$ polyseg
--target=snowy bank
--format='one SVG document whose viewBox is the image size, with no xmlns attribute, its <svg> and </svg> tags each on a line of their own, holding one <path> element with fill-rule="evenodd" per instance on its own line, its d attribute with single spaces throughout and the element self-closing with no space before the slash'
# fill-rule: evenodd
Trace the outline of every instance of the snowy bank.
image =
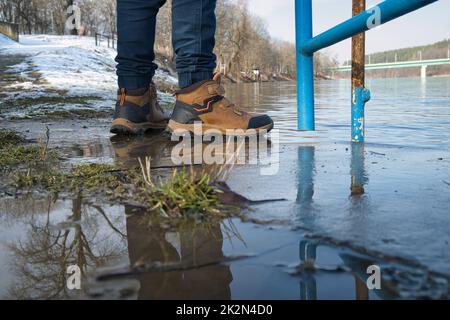
<svg viewBox="0 0 450 320">
<path fill-rule="evenodd" d="M 117 77 L 115 73 L 115 60 L 116 53 L 114 49 L 95 45 L 95 40 L 91 37 L 40 35 L 21 35 L 19 44 L 3 36 L 0 37 L 0 55 L 17 55 L 24 56 L 23 62 L 14 66 L 10 70 L 18 74 L 25 81 L 18 81 L 10 85 L 6 91 L 16 96 L 27 96 L 38 97 L 53 92 L 63 92 L 65 96 L 87 96 L 100 98 L 98 103 L 99 107 L 113 106 L 116 98 L 117 82 Z M 158 81 L 164 81 L 175 87 L 176 79 L 158 69 L 157 75 Z M 160 99 L 170 101 L 171 97 L 166 94 L 160 94 Z M 40 81 L 30 78 L 30 73 L 39 76 Z"/>
</svg>

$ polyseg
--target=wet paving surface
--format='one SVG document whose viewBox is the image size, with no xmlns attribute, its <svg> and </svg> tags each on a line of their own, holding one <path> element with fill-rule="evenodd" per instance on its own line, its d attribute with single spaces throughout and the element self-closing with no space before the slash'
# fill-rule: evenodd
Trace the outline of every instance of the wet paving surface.
<svg viewBox="0 0 450 320">
<path fill-rule="evenodd" d="M 450 78 L 431 79 L 425 84 L 419 79 L 373 80 L 370 85 L 374 97 L 367 109 L 367 143 L 363 146 L 349 143 L 348 85 L 341 81 L 319 82 L 317 93 L 317 132 L 302 132 L 295 131 L 295 85 L 290 83 L 233 86 L 229 88 L 231 97 L 253 110 L 269 112 L 274 118 L 279 130 L 280 143 L 271 142 L 271 156 L 267 165 L 278 169 L 274 175 L 261 175 L 261 165 L 235 165 L 227 181 L 232 190 L 250 200 L 285 199 L 281 201 L 258 203 L 249 202 L 242 205 L 247 221 L 235 218 L 205 225 L 184 225 L 168 229 L 142 223 L 141 209 L 130 205 L 112 204 L 95 197 L 87 198 L 80 195 L 57 199 L 40 196 L 2 197 L 0 201 L 0 295 L 4 298 L 108 298 L 149 299 L 173 298 L 246 299 L 334 299 L 448 298 L 450 269 L 450 215 L 450 153 Z M 57 147 L 69 163 L 101 162 L 114 163 L 124 168 L 137 165 L 137 157 L 151 156 L 153 166 L 171 166 L 171 151 L 175 145 L 166 133 L 154 133 L 131 139 L 112 138 L 108 133 L 109 119 L 69 119 L 57 121 L 44 119 L 1 122 L 3 126 L 22 132 L 30 139 L 36 139 L 47 125 L 50 129 L 50 147 Z M 82 291 L 68 290 L 65 284 L 67 265 L 79 264 L 86 272 Z M 368 290 L 365 284 L 369 276 L 366 268 L 371 265 L 379 266 L 382 274 L 381 289 Z"/>
</svg>

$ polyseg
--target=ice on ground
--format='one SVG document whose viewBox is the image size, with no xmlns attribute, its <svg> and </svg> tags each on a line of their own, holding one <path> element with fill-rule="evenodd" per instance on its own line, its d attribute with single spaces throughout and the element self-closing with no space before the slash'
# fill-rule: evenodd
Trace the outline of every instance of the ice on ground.
<svg viewBox="0 0 450 320">
<path fill-rule="evenodd" d="M 21 63 L 12 67 L 11 71 L 18 73 L 23 81 L 12 84 L 9 88 L 10 93 L 21 93 L 26 91 L 26 95 L 37 97 L 48 94 L 48 91 L 65 92 L 65 96 L 94 96 L 102 99 L 98 107 L 113 106 L 116 98 L 117 78 L 115 71 L 115 57 L 117 53 L 114 49 L 95 45 L 95 39 L 91 37 L 44 35 L 21 35 L 19 44 L 4 36 L 0 35 L 0 55 L 25 55 L 25 60 Z M 164 81 L 172 85 L 176 85 L 176 79 L 161 70 L 157 70 L 158 81 Z M 29 76 L 30 72 L 38 72 L 41 80 L 37 85 Z M 160 94 L 160 100 L 169 101 L 173 98 L 166 94 Z"/>
</svg>

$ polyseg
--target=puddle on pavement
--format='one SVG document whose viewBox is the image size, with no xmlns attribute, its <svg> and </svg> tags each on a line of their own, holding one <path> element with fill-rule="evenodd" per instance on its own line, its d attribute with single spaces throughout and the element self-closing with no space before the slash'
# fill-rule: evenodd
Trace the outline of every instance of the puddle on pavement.
<svg viewBox="0 0 450 320">
<path fill-rule="evenodd" d="M 259 165 L 236 165 L 226 182 L 241 198 L 246 221 L 236 218 L 207 225 L 181 226 L 168 229 L 142 223 L 140 208 L 127 205 L 105 203 L 99 198 L 84 198 L 80 195 L 54 199 L 37 195 L 0 198 L 0 296 L 4 298 L 82 298 L 99 299 L 108 298 L 149 299 L 173 298 L 262 299 L 334 299 L 448 298 L 450 266 L 448 206 L 450 202 L 448 135 L 438 139 L 438 132 L 407 129 L 411 137 L 395 136 L 387 144 L 380 138 L 399 129 L 389 126 L 375 133 L 384 123 L 376 116 L 368 134 L 372 137 L 363 147 L 345 142 L 349 127 L 342 125 L 341 113 L 335 120 L 322 118 L 324 110 L 330 112 L 325 91 L 318 91 L 318 115 L 328 130 L 301 135 L 291 126 L 294 118 L 291 84 L 275 85 L 271 88 L 247 86 L 240 98 L 258 111 L 268 110 L 280 123 L 281 142 L 277 149 L 272 148 L 279 171 L 273 176 L 261 176 Z M 165 133 L 154 133 L 138 138 L 111 138 L 108 134 L 109 119 L 41 121 L 26 120 L 12 121 L 4 125 L 23 133 L 29 138 L 36 140 L 47 124 L 51 131 L 50 147 L 57 147 L 69 163 L 90 162 L 109 162 L 125 168 L 137 165 L 137 157 L 150 156 L 154 165 L 170 172 L 172 150 L 175 144 Z M 66 289 L 66 267 L 73 264 L 83 266 L 83 288 L 79 291 Z M 382 279 L 380 290 L 366 290 L 367 268 L 370 264 L 380 266 Z M 437 114 L 448 112 L 441 105 L 443 97 L 435 98 Z M 286 199 L 282 201 L 256 203 L 252 200 Z M 450 124 L 441 116 L 439 125 L 445 129 Z M 349 101 L 339 96 L 338 106 Z"/>
<path fill-rule="evenodd" d="M 440 297 L 445 294 L 448 285 L 445 278 L 430 274 L 426 269 L 393 262 L 388 262 L 319 240 L 305 237 L 304 232 L 278 225 L 263 225 L 252 223 L 244 223 L 237 219 L 219 221 L 213 224 L 181 226 L 168 230 L 157 224 L 150 226 L 144 223 L 139 207 L 104 204 L 78 196 L 73 199 L 40 199 L 26 198 L 1 200 L 1 291 L 2 298 L 28 298 L 51 299 L 74 298 L 183 299 L 378 299 L 401 297 Z M 367 266 L 377 264 L 384 271 L 380 290 L 366 290 Z M 75 264 L 83 268 L 82 290 L 67 290 L 67 267 Z"/>
</svg>

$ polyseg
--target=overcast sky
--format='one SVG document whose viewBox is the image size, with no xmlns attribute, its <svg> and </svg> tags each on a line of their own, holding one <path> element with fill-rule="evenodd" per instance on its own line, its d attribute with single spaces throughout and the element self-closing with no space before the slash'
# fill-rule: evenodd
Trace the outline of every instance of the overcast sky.
<svg viewBox="0 0 450 320">
<path fill-rule="evenodd" d="M 433 4 L 395 20 L 367 33 L 366 48 L 368 53 L 413 46 L 427 44 L 450 38 L 450 0 L 439 0 Z M 252 13 L 262 17 L 266 20 L 269 32 L 272 36 L 293 42 L 295 41 L 294 0 L 249 0 L 249 8 Z M 352 0 L 313 0 L 314 33 L 317 34 L 351 17 L 351 6 Z M 346 40 L 327 49 L 330 53 L 337 54 L 340 61 L 350 58 L 350 40 Z M 368 8 L 383 1 L 377 0 L 366 0 Z"/>
</svg>

